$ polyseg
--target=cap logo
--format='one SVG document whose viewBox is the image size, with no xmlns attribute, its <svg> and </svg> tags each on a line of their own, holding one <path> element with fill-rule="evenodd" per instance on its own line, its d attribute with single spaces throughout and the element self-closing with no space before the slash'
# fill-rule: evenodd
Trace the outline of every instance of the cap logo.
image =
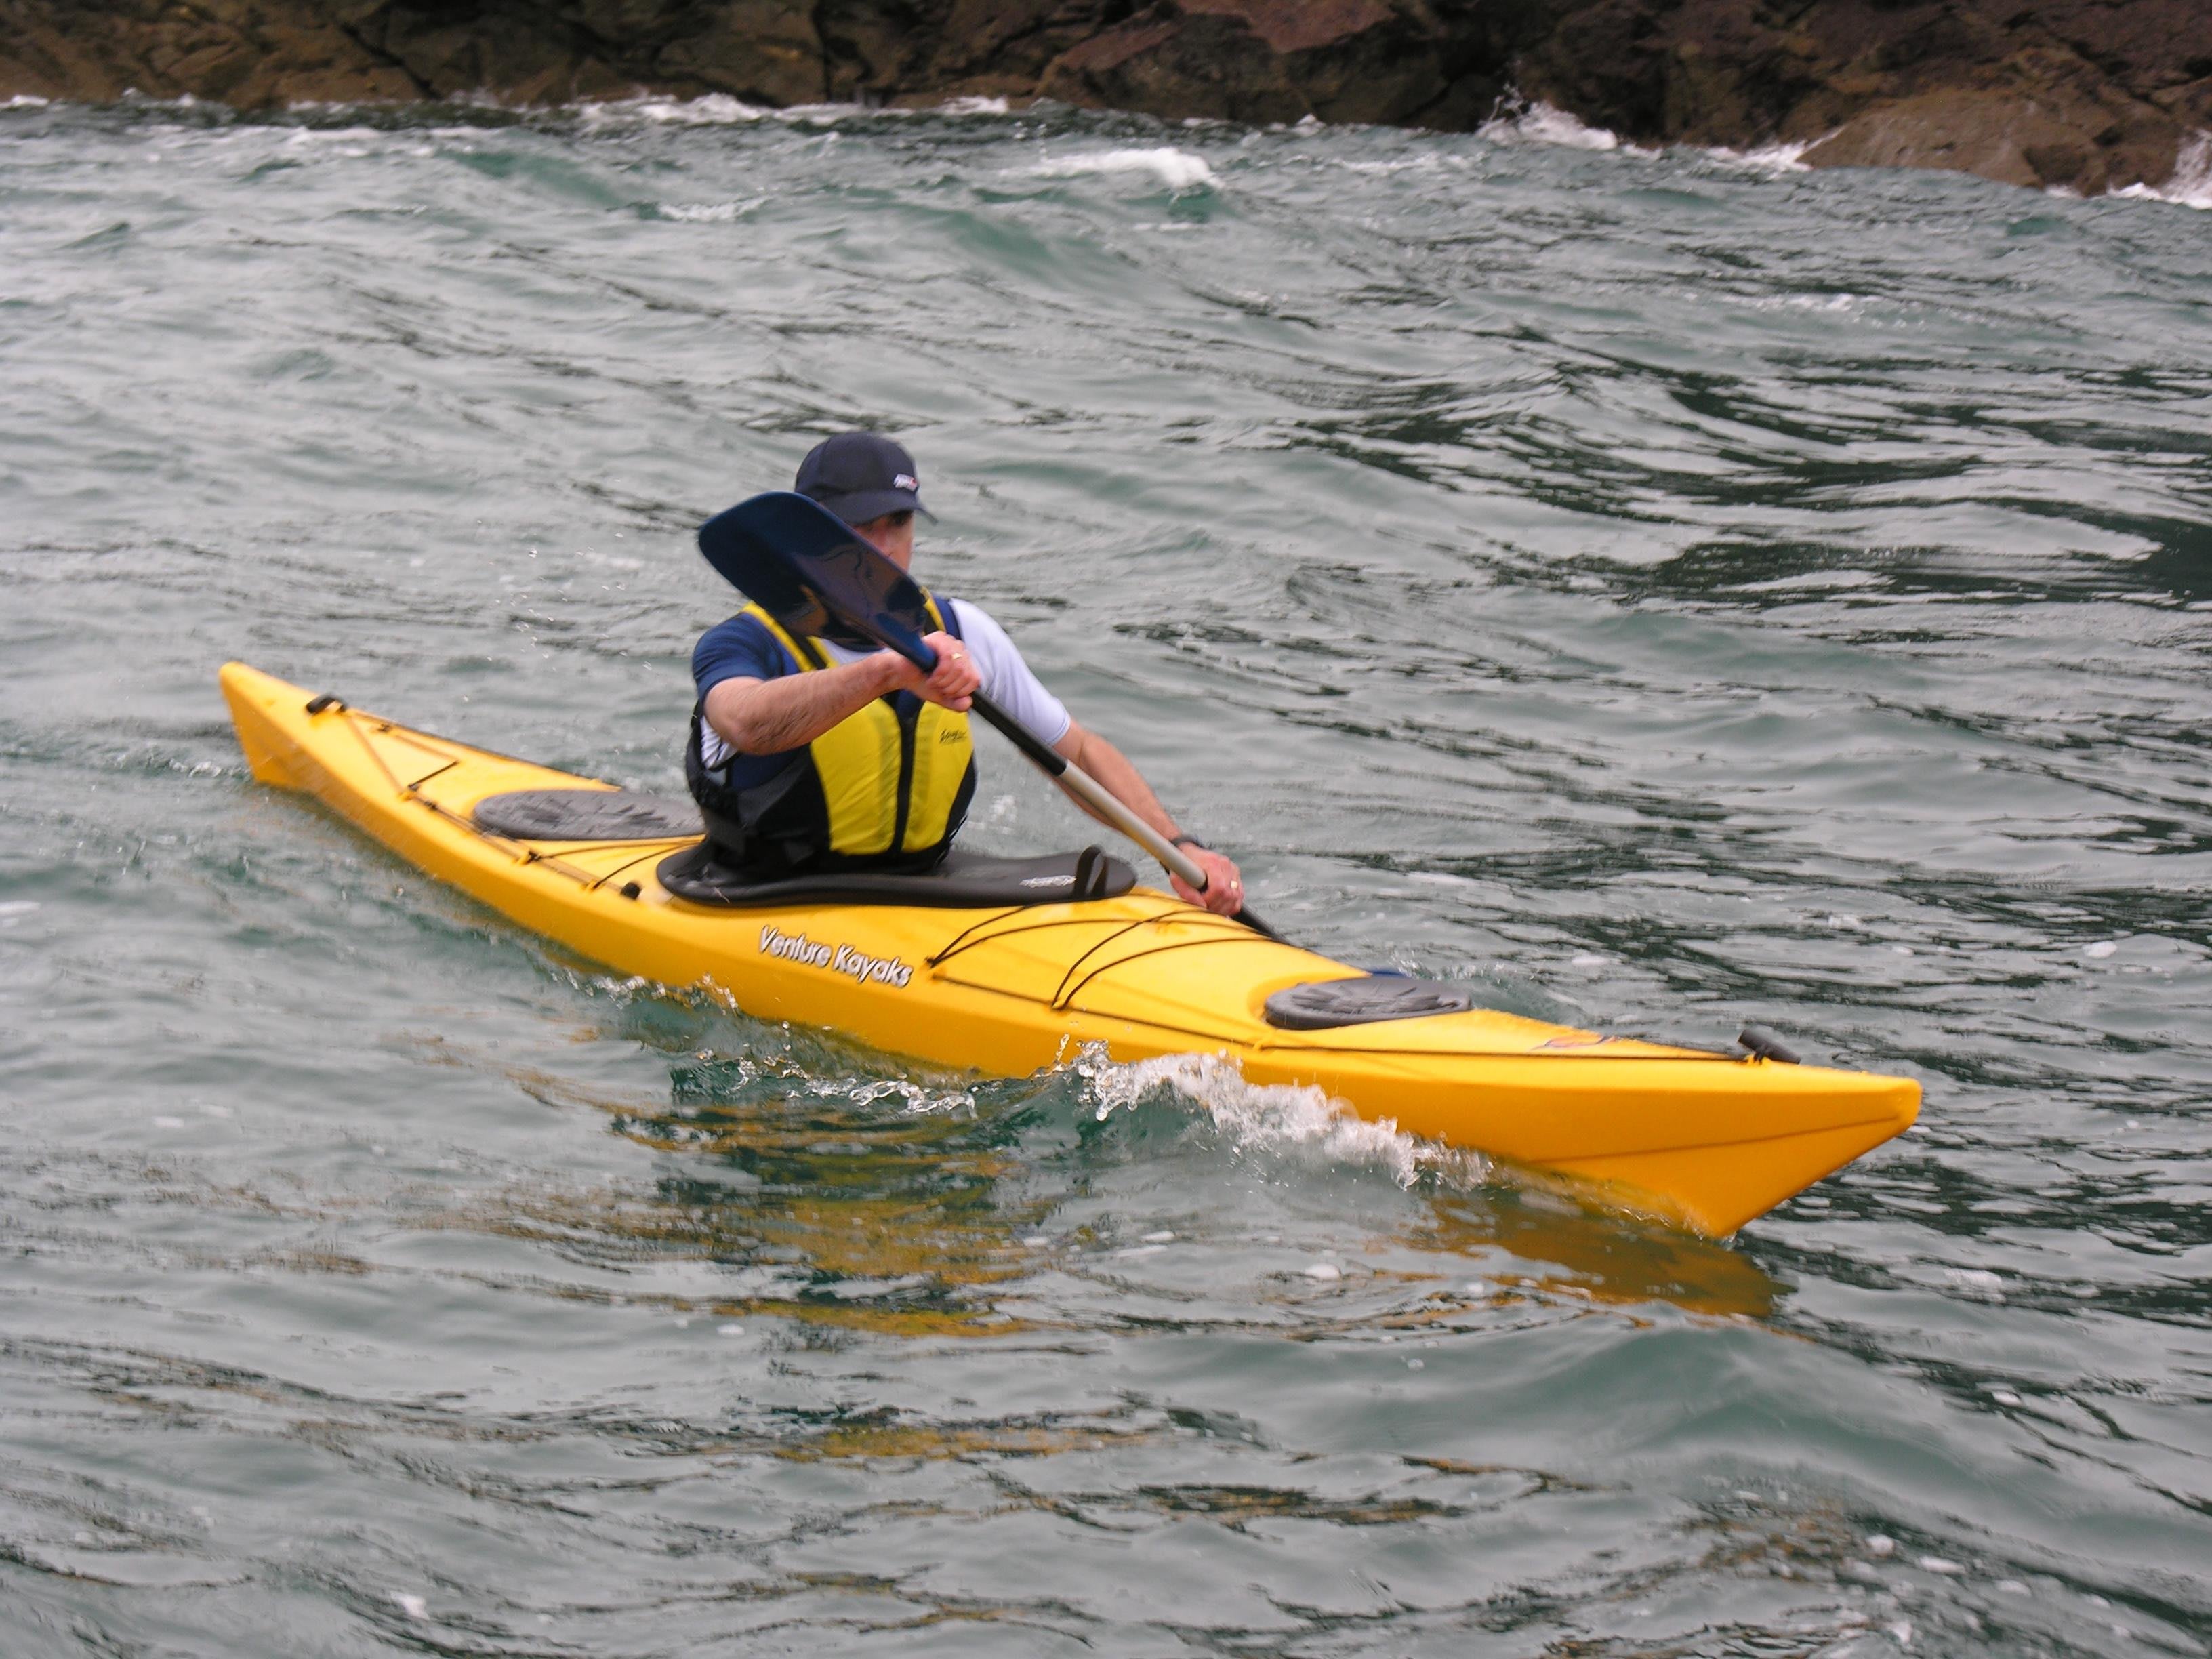
<svg viewBox="0 0 2212 1659">
<path fill-rule="evenodd" d="M 911 474 L 900 473 L 895 475 L 892 481 L 895 489 L 910 491 L 918 490 L 918 479 Z"/>
</svg>

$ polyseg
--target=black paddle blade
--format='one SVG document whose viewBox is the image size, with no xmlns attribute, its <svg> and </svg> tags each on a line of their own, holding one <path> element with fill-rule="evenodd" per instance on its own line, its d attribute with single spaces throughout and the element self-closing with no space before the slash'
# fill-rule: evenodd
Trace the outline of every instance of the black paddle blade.
<svg viewBox="0 0 2212 1659">
<path fill-rule="evenodd" d="M 794 635 L 817 635 L 849 631 L 897 651 L 926 672 L 934 667 L 934 655 L 921 641 L 932 625 L 921 591 L 913 580 L 830 511 L 805 495 L 781 491 L 760 494 L 710 519 L 697 532 L 702 552 L 714 569 Z"/>
</svg>

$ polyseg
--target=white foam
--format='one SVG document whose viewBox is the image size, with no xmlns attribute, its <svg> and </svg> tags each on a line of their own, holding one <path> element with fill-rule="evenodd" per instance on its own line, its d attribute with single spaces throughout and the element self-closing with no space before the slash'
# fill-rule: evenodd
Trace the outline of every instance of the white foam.
<svg viewBox="0 0 2212 1659">
<path fill-rule="evenodd" d="M 1705 154 L 1721 163 L 1771 174 L 1812 171 L 1802 157 L 1832 133 L 1789 143 L 1777 143 L 1740 151 L 1725 146 L 1709 148 Z"/>
<path fill-rule="evenodd" d="M 801 122 L 811 125 L 834 125 L 855 118 L 919 118 L 932 116 L 969 117 L 1006 115 L 1012 112 L 1005 97 L 964 96 L 924 108 L 872 107 L 857 103 L 815 103 L 775 108 L 750 106 L 726 94 L 708 94 L 691 100 L 658 95 L 568 105 L 589 127 L 640 123 L 661 125 L 706 126 L 748 125 L 763 121 Z"/>
<path fill-rule="evenodd" d="M 1034 176 L 1069 177 L 1149 172 L 1162 186 L 1175 191 L 1218 188 L 1219 180 L 1201 156 L 1170 147 L 1127 149 L 1059 158 L 1037 164 L 1030 170 Z"/>
<path fill-rule="evenodd" d="M 645 97 L 576 106 L 579 115 L 586 126 L 596 127 L 635 122 L 666 125 L 700 126 L 744 125 L 759 121 L 774 112 L 748 105 L 726 94 L 708 94 L 694 99 Z"/>
<path fill-rule="evenodd" d="M 419 1620 L 428 1618 L 427 1602 L 424 1597 L 418 1595 L 395 1592 L 392 1599 L 409 1618 Z"/>
<path fill-rule="evenodd" d="M 1224 1054 L 1173 1054 L 1127 1063 L 1112 1062 L 1096 1044 L 1086 1047 L 1073 1066 L 1093 1090 L 1099 1121 L 1137 1105 L 1163 1086 L 1203 1108 L 1232 1149 L 1241 1153 L 1304 1153 L 1331 1164 L 1364 1164 L 1386 1170 L 1401 1185 L 1409 1186 L 1425 1171 L 1435 1170 L 1461 1180 L 1480 1181 L 1489 1171 L 1481 1156 L 1426 1142 L 1399 1129 L 1394 1119 L 1366 1120 L 1317 1086 L 1248 1083 L 1236 1062 Z"/>
<path fill-rule="evenodd" d="M 2199 131 L 2190 136 L 2180 146 L 2173 173 L 2163 185 L 2154 187 L 2139 183 L 2112 193 L 2122 198 L 2157 200 L 2200 210 L 2212 210 L 2212 132 Z"/>
<path fill-rule="evenodd" d="M 906 1110 L 914 1115 L 929 1115 L 972 1110 L 975 1103 L 973 1092 L 956 1088 L 933 1089 L 921 1084 L 904 1079 L 854 1078 L 827 1087 L 844 1095 L 856 1105 L 867 1106 L 891 1098 L 902 1102 Z"/>
<path fill-rule="evenodd" d="M 49 106 L 52 100 L 35 95 L 21 94 L 11 96 L 3 106 L 9 109 L 27 108 L 41 108 Z"/>
<path fill-rule="evenodd" d="M 1871 571 L 1848 569 L 1817 570 L 1790 576 L 1736 585 L 1733 591 L 1741 593 L 1785 592 L 1804 590 L 1820 592 L 1883 586 L 1888 579 Z M 1837 300 L 1848 301 L 1850 296 L 1796 295 L 1764 303 L 1780 304 L 1794 302 L 1822 309 L 1837 309 Z"/>
<path fill-rule="evenodd" d="M 362 111 L 363 106 L 351 101 L 324 100 L 295 100 L 286 102 L 285 110 L 289 114 L 309 117 L 320 115 L 338 116 L 356 114 Z M 495 101 L 479 97 L 457 100 L 476 107 L 495 109 L 503 107 Z M 234 129 L 234 135 L 250 137 L 254 130 L 250 128 Z M 472 134 L 481 130 L 474 129 L 461 129 Z"/>
<path fill-rule="evenodd" d="M 1589 125 L 1570 113 L 1540 100 L 1521 104 L 1482 125 L 1478 135 L 1498 143 L 1531 143 L 1595 152 L 1619 152 L 1649 156 L 1657 152 L 1626 143 L 1616 135 L 1603 129 Z"/>
<path fill-rule="evenodd" d="M 733 220 L 753 205 L 752 201 L 733 201 L 709 204 L 656 204 L 654 210 L 657 217 L 680 222 L 726 222 Z M 617 562 L 627 568 L 636 568 L 637 561 Z"/>
<path fill-rule="evenodd" d="M 297 128 L 283 140 L 287 149 L 304 149 L 319 147 L 374 145 L 384 142 L 387 135 L 365 125 L 335 128 Z M 342 148 L 339 153 L 348 156 L 362 156 L 370 153 L 366 148 Z"/>
<path fill-rule="evenodd" d="M 1389 159 L 1364 161 L 1347 160 L 1334 163 L 1345 171 L 1356 173 L 1378 175 L 1409 173 L 1464 173 L 1469 165 L 1466 155 L 1446 150 L 1425 149 Z"/>
</svg>

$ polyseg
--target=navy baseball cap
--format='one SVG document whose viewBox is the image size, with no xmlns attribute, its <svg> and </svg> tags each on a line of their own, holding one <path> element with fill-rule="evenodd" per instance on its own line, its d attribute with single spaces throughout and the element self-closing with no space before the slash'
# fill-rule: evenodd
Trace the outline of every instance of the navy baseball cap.
<svg viewBox="0 0 2212 1659">
<path fill-rule="evenodd" d="M 917 471 L 909 453 L 896 441 L 872 432 L 854 431 L 834 435 L 811 449 L 799 467 L 793 487 L 854 526 L 898 511 L 913 511 L 934 519 L 919 500 Z"/>
</svg>

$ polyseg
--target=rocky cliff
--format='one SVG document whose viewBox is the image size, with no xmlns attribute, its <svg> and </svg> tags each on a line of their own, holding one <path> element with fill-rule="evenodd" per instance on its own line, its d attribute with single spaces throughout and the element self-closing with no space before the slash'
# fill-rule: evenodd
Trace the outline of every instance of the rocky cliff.
<svg viewBox="0 0 2212 1659">
<path fill-rule="evenodd" d="M 305 100 L 424 100 L 484 94 L 527 103 L 712 91 L 769 106 L 828 100 L 922 104 L 960 94 L 1037 98 L 1170 117 L 1380 122 L 1466 131 L 1516 90 L 1640 142 L 1736 145 L 1820 139 L 1806 157 L 1815 164 L 1949 167 L 2017 184 L 2096 191 L 2168 179 L 2191 135 L 2212 125 L 2212 6 L 2204 0 L 0 0 L 0 93 L 93 100 L 186 94 L 251 108 Z"/>
</svg>

